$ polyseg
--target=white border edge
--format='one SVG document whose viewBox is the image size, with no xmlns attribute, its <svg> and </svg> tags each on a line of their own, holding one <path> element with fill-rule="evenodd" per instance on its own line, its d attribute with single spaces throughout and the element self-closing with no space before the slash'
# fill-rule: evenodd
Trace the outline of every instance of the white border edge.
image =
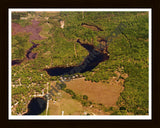
<svg viewBox="0 0 160 128">
<path fill-rule="evenodd" d="M 11 52 L 11 14 L 12 10 L 10 8 L 8 11 L 8 20 L 9 18 L 8 25 L 8 30 L 9 34 L 8 39 L 9 43 L 8 50 L 9 48 L 8 59 L 9 64 L 8 62 L 9 77 L 7 78 L 9 78 L 9 82 L 7 83 L 9 83 L 8 90 L 8 94 L 9 92 L 8 97 L 9 105 L 8 109 L 9 107 L 8 116 L 10 120 L 12 118 L 11 111 L 11 55 L 12 57 Z"/>
<path fill-rule="evenodd" d="M 149 105 L 149 115 L 151 120 L 152 118 L 152 9 L 150 9 L 149 14 L 149 102 L 150 100 Z"/>
</svg>

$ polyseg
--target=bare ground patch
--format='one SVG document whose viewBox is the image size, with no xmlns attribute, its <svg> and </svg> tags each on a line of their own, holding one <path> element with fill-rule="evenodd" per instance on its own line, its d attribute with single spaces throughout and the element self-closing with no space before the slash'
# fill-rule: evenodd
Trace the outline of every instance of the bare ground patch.
<svg viewBox="0 0 160 128">
<path fill-rule="evenodd" d="M 124 89 L 123 85 L 124 81 L 124 79 L 119 79 L 118 82 L 116 77 L 112 77 L 114 78 L 108 79 L 109 83 L 105 82 L 105 83 L 100 82 L 96 83 L 95 82 L 87 81 L 83 80 L 86 78 L 75 79 L 69 82 L 66 82 L 67 86 L 67 88 L 73 90 L 76 94 L 87 95 L 89 100 L 96 103 L 101 103 L 105 105 L 107 107 L 116 106 L 116 103 L 120 95 L 120 94 Z"/>
</svg>

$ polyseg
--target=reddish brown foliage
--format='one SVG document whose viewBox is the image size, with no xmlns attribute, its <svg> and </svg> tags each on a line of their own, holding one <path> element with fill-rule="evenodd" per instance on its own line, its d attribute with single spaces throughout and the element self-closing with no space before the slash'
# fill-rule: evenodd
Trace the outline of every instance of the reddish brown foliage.
<svg viewBox="0 0 160 128">
<path fill-rule="evenodd" d="M 20 25 L 16 23 L 12 23 L 12 35 L 15 35 L 21 32 L 22 33 L 31 33 L 31 36 L 30 34 L 29 39 L 30 41 L 35 40 L 39 40 L 43 39 L 39 34 L 42 29 L 39 25 L 39 22 L 35 20 L 32 20 L 32 24 L 25 27 L 23 27 Z"/>
</svg>

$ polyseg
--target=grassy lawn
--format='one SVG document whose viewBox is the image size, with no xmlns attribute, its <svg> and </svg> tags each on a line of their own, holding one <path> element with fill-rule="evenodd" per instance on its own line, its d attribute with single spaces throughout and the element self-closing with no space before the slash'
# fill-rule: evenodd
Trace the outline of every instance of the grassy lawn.
<svg viewBox="0 0 160 128">
<path fill-rule="evenodd" d="M 49 115 L 62 115 L 62 111 L 64 111 L 64 115 L 72 115 L 76 114 L 80 115 L 82 113 L 83 109 L 82 104 L 77 101 L 73 99 L 66 93 L 62 91 L 60 91 L 62 94 L 62 98 L 59 99 L 59 102 L 57 98 L 57 100 L 55 104 L 54 105 L 53 101 L 50 100 L 49 107 Z"/>
</svg>

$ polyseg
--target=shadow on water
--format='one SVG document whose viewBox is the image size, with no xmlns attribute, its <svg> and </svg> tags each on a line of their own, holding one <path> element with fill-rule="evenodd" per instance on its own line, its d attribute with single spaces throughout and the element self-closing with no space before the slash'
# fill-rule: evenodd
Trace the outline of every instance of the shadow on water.
<svg viewBox="0 0 160 128">
<path fill-rule="evenodd" d="M 39 97 L 35 97 L 37 98 L 32 98 L 29 104 L 28 105 L 28 112 L 23 115 L 38 115 L 42 113 L 46 108 L 47 104 L 47 100 L 43 98 Z"/>
<path fill-rule="evenodd" d="M 87 44 L 82 44 L 78 38 L 77 42 L 89 52 L 89 54 L 84 60 L 82 64 L 76 66 L 66 67 L 56 67 L 45 69 L 43 70 L 48 72 L 47 73 L 51 76 L 55 76 L 64 75 L 68 74 L 69 75 L 76 73 L 83 73 L 87 71 L 90 71 L 96 67 L 99 63 L 109 59 L 109 55 L 107 49 L 107 45 L 104 49 L 100 50 L 97 50 L 93 45 Z"/>
<path fill-rule="evenodd" d="M 21 64 L 23 61 L 24 60 L 12 60 L 12 66 Z"/>
</svg>

